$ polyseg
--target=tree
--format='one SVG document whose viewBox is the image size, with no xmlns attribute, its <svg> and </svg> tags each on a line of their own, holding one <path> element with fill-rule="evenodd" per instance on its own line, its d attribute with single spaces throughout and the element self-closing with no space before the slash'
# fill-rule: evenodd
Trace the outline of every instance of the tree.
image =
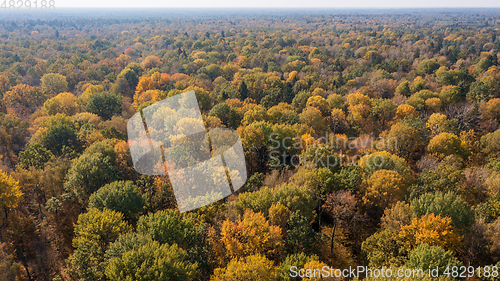
<svg viewBox="0 0 500 281">
<path fill-rule="evenodd" d="M 425 215 L 420 218 L 414 218 L 411 223 L 411 224 L 401 227 L 401 230 L 397 236 L 404 241 L 404 244 L 407 249 L 414 249 L 422 244 L 428 244 L 432 246 L 439 246 L 445 249 L 454 251 L 457 250 L 461 243 L 462 237 L 458 234 L 456 232 L 451 225 L 452 221 L 450 217 L 443 217 L 430 213 L 432 214 Z"/>
<path fill-rule="evenodd" d="M 47 95 L 51 96 L 60 93 L 64 92 L 68 90 L 68 83 L 65 76 L 55 73 L 48 73 L 43 75 L 41 79 L 42 84 L 41 87 L 42 91 Z"/>
<path fill-rule="evenodd" d="M 268 117 L 267 111 L 263 106 L 259 105 L 252 108 L 245 112 L 242 122 L 242 125 L 247 126 L 255 122 L 264 121 L 268 121 L 269 119 L 269 115 Z"/>
<path fill-rule="evenodd" d="M 435 71 L 440 67 L 439 63 L 434 59 L 426 59 L 428 60 L 423 60 L 419 65 L 417 69 L 419 71 L 423 74 L 431 74 Z"/>
<path fill-rule="evenodd" d="M 290 104 L 286 103 L 279 103 L 279 104 L 272 107 L 268 110 L 268 113 L 270 122 L 280 124 L 287 124 L 291 125 L 295 124 L 299 122 L 299 119 L 296 112 Z"/>
<path fill-rule="evenodd" d="M 40 144 L 36 143 L 32 145 L 28 144 L 26 147 L 26 150 L 19 152 L 19 162 L 17 167 L 23 169 L 28 169 L 33 166 L 36 169 L 43 169 L 45 165 L 53 156 L 53 154 L 43 146 Z"/>
<path fill-rule="evenodd" d="M 255 255 L 251 255 L 244 258 L 235 258 L 230 261 L 226 268 L 216 268 L 210 279 L 212 281 L 231 281 L 236 280 L 275 281 L 281 280 L 279 277 L 279 270 L 274 266 L 272 261 L 269 260 L 264 256 L 257 254 Z"/>
<path fill-rule="evenodd" d="M 6 216 L 8 211 L 16 207 L 22 198 L 23 194 L 20 189 L 19 182 L 10 176 L 5 173 L 0 169 L 0 207 L 4 212 L 0 218 L 3 225 L 3 217 Z M 0 236 L 1 238 L 1 233 Z"/>
<path fill-rule="evenodd" d="M 470 227 L 475 222 L 475 215 L 470 205 L 469 205 L 453 192 L 449 192 L 445 194 L 439 192 L 434 193 L 428 193 L 423 195 L 419 198 L 412 201 L 411 205 L 417 217 L 430 214 L 432 213 L 444 217 L 451 217 L 453 227 L 458 229 Z"/>
<path fill-rule="evenodd" d="M 229 259 L 240 258 L 257 254 L 265 255 L 268 259 L 274 259 L 278 257 L 283 245 L 281 230 L 278 226 L 271 226 L 262 214 L 247 210 L 244 214 L 242 219 L 232 222 L 228 220 L 224 221 L 221 230 L 221 242 L 226 251 L 226 255 Z"/>
<path fill-rule="evenodd" d="M 122 101 L 120 96 L 115 94 L 104 92 L 99 92 L 97 93 L 91 94 L 88 98 L 86 106 L 87 111 L 95 114 L 101 117 L 106 120 L 117 114 L 121 112 L 121 105 Z"/>
<path fill-rule="evenodd" d="M 239 123 L 238 116 L 239 117 L 235 110 L 225 103 L 219 103 L 212 108 L 209 113 L 209 116 L 211 116 L 219 118 L 225 126 L 236 129 L 238 127 L 237 124 Z"/>
<path fill-rule="evenodd" d="M 80 215 L 75 226 L 75 236 L 73 240 L 74 253 L 68 257 L 67 262 L 69 274 L 77 280 L 92 280 L 96 281 L 101 280 L 104 274 L 104 270 L 103 266 L 105 261 L 105 253 L 109 244 L 118 238 L 120 234 L 132 230 L 131 226 L 123 220 L 123 214 L 106 209 L 102 211 L 95 209 L 90 209 L 88 212 Z"/>
<path fill-rule="evenodd" d="M 390 100 L 386 99 L 374 99 L 371 104 L 370 111 L 370 116 L 375 122 L 379 123 L 381 131 L 386 129 L 386 127 L 391 120 L 395 117 L 396 113 L 396 107 L 394 103 Z"/>
<path fill-rule="evenodd" d="M 439 113 L 433 113 L 429 118 L 426 123 L 426 127 L 430 132 L 430 136 L 433 137 L 441 133 L 447 132 L 450 133 L 454 130 L 453 126 L 453 122 L 446 117 L 446 115 Z"/>
<path fill-rule="evenodd" d="M 440 159 L 442 159 L 449 155 L 455 154 L 464 158 L 468 157 L 467 153 L 461 144 L 459 137 L 454 134 L 444 132 L 437 135 L 431 139 L 427 147 L 428 152 L 432 155 Z"/>
<path fill-rule="evenodd" d="M 272 130 L 269 123 L 265 122 L 257 122 L 251 124 L 247 126 L 241 126 L 238 128 L 238 132 L 241 136 L 242 144 L 248 160 L 249 164 L 250 173 L 255 172 L 264 172 L 264 168 L 266 165 L 266 157 L 268 157 L 268 148 L 269 136 Z M 254 169 L 255 166 L 258 169 Z"/>
<path fill-rule="evenodd" d="M 405 263 L 407 253 L 402 240 L 397 237 L 397 231 L 387 229 L 376 233 L 367 238 L 362 244 L 361 253 L 368 261 L 369 266 L 375 268 L 380 268 L 384 266 L 394 266 L 398 267 Z"/>
<path fill-rule="evenodd" d="M 396 89 L 396 93 L 397 93 L 403 96 L 408 97 L 411 95 L 410 84 L 408 81 L 403 81 L 398 85 Z"/>
<path fill-rule="evenodd" d="M 47 112 L 50 115 L 54 115 L 60 113 L 70 116 L 75 114 L 80 111 L 80 107 L 77 102 L 77 98 L 71 93 L 63 92 L 52 98 L 45 101 L 43 105 L 43 110 Z"/>
<path fill-rule="evenodd" d="M 278 203 L 274 204 L 273 203 L 269 209 L 269 222 L 273 225 L 279 226 L 281 229 L 285 229 L 286 227 L 291 214 L 290 210 L 285 206 L 282 204 L 278 202 Z"/>
<path fill-rule="evenodd" d="M 419 113 L 416 111 L 414 107 L 408 104 L 401 104 L 401 105 L 397 107 L 396 113 L 396 117 L 398 120 L 402 120 L 406 117 L 412 115 L 415 117 L 418 117 Z"/>
<path fill-rule="evenodd" d="M 173 210 L 162 210 L 155 213 L 145 215 L 140 217 L 137 223 L 137 232 L 140 233 L 149 235 L 154 240 L 162 244 L 175 244 L 184 249 L 190 249 L 196 246 L 199 237 L 198 228 L 192 219 L 188 218 L 184 218 L 177 212 Z"/>
<path fill-rule="evenodd" d="M 402 226 L 410 224 L 415 216 L 415 212 L 413 208 L 410 204 L 406 203 L 403 201 L 399 201 L 390 208 L 385 209 L 384 214 L 381 219 L 381 229 L 384 230 L 398 231 Z"/>
<path fill-rule="evenodd" d="M 187 261 L 187 255 L 185 251 L 180 248 L 175 244 L 171 245 L 167 244 L 161 244 L 156 241 L 151 241 L 146 244 L 126 252 L 119 257 L 113 257 L 107 263 L 105 270 L 106 279 L 113 281 L 130 280 L 144 281 L 155 280 L 177 281 L 186 280 L 194 280 L 197 276 L 198 263 L 191 263 Z"/>
<path fill-rule="evenodd" d="M 287 223 L 287 238 L 285 244 L 285 249 L 287 253 L 291 254 L 303 252 L 308 253 L 313 253 L 318 242 L 318 238 L 317 235 L 309 224 L 307 218 L 303 216 L 298 211 L 294 211 L 290 216 Z"/>
<path fill-rule="evenodd" d="M 355 214 L 357 201 L 355 197 L 350 191 L 340 190 L 335 192 L 328 195 L 326 200 L 323 206 L 324 210 L 332 217 L 333 221 L 333 228 L 331 238 L 331 242 L 330 246 L 331 250 L 331 254 L 333 254 L 333 250 L 335 233 L 337 227 L 343 227 L 347 221 L 351 221 Z"/>
<path fill-rule="evenodd" d="M 413 177 L 412 172 L 405 159 L 392 154 L 386 151 L 378 151 L 364 156 L 358 161 L 359 167 L 364 168 L 365 176 L 370 177 L 375 171 L 380 170 L 390 170 L 398 172 L 405 180 L 406 185 L 409 186 L 413 181 Z"/>
<path fill-rule="evenodd" d="M 238 88 L 238 92 L 240 96 L 240 98 L 243 102 L 248 96 L 248 89 L 246 84 L 244 80 L 239 84 Z"/>
<path fill-rule="evenodd" d="M 324 116 L 328 116 L 330 111 L 330 108 L 328 103 L 323 97 L 316 95 L 310 97 L 309 98 L 306 103 L 306 106 L 309 106 L 314 107 L 321 111 L 322 115 Z"/>
<path fill-rule="evenodd" d="M 376 170 L 365 183 L 365 192 L 363 198 L 363 202 L 371 206 L 375 206 L 382 210 L 391 206 L 401 200 L 402 200 L 406 193 L 406 187 L 405 179 L 395 171 L 381 169 L 383 170 Z"/>
<path fill-rule="evenodd" d="M 446 269 L 450 272 L 453 267 L 461 267 L 462 263 L 454 256 L 453 252 L 444 250 L 444 249 L 438 246 L 432 246 L 428 244 L 422 244 L 410 252 L 408 256 L 408 260 L 405 264 L 408 268 L 417 269 L 421 269 L 425 272 L 429 269 L 439 268 L 439 276 L 442 276 Z"/>
<path fill-rule="evenodd" d="M 52 125 L 47 128 L 42 137 L 41 142 L 42 145 L 50 150 L 53 154 L 58 155 L 62 155 L 65 147 L 78 151 L 80 150 L 78 137 L 76 131 L 71 127 L 65 124 L 58 124 L 56 125 Z"/>
<path fill-rule="evenodd" d="M 495 98 L 490 100 L 486 103 L 486 104 L 484 108 L 483 114 L 482 116 L 484 120 L 500 120 L 500 98 Z"/>
<path fill-rule="evenodd" d="M 334 133 L 338 133 L 342 132 L 348 128 L 348 123 L 346 119 L 345 113 L 341 109 L 333 108 L 330 114 L 331 116 L 331 124 L 330 126 L 333 132 Z"/>
<path fill-rule="evenodd" d="M 18 84 L 18 85 L 11 87 L 9 92 L 8 90 L 3 97 L 3 103 L 9 113 L 14 114 L 19 117 L 27 117 L 35 111 L 37 107 L 43 103 L 44 96 L 41 92 L 38 87 L 33 87 L 28 85 L 22 84 Z"/>
<path fill-rule="evenodd" d="M 344 99 L 341 95 L 337 94 L 332 94 L 328 96 L 327 101 L 331 109 L 345 109 L 344 103 Z"/>
<path fill-rule="evenodd" d="M 322 112 L 318 109 L 317 108 L 308 106 L 302 112 L 299 116 L 300 120 L 301 123 L 309 126 L 310 127 L 314 130 L 316 134 L 321 135 L 328 131 L 328 127 L 329 129 L 328 123 L 324 117 L 323 118 Z"/>
<path fill-rule="evenodd" d="M 500 129 L 499 129 L 494 132 L 490 133 L 489 133 L 481 137 L 480 141 L 482 146 L 482 151 L 486 156 L 488 159 L 492 159 L 497 158 L 500 156 Z"/>
<path fill-rule="evenodd" d="M 402 158 L 410 160 L 421 147 L 422 143 L 421 135 L 418 130 L 411 126 L 407 124 L 399 122 L 391 127 L 390 131 L 382 135 L 385 141 L 386 150 Z"/>
<path fill-rule="evenodd" d="M 351 122 L 351 124 L 359 128 L 363 128 L 366 132 L 373 128 L 369 118 L 370 112 L 371 103 L 372 101 L 369 96 L 364 94 L 360 92 L 349 94 L 346 98 L 348 105 L 348 115 L 347 119 Z"/>
<path fill-rule="evenodd" d="M 460 92 L 460 88 L 457 86 L 446 86 L 442 88 L 441 93 L 439 93 L 439 97 L 441 101 L 445 104 L 456 104 L 462 101 L 463 97 Z"/>
<path fill-rule="evenodd" d="M 298 277 L 291 277 L 290 274 L 290 270 L 292 266 L 296 266 L 298 270 L 299 269 L 302 269 L 307 264 L 312 261 L 318 261 L 319 259 L 317 255 L 307 256 L 306 254 L 302 253 L 297 253 L 299 254 L 293 254 L 286 256 L 285 260 L 282 262 L 280 266 L 281 272 L 282 277 L 286 280 L 292 280 L 294 281 L 298 280 L 302 280 L 302 278 L 297 276 Z"/>
<path fill-rule="evenodd" d="M 306 106 L 306 104 L 308 100 L 312 95 L 307 91 L 301 91 L 293 98 L 292 105 L 295 109 L 297 112 L 301 112 Z"/>
<path fill-rule="evenodd" d="M 90 196 L 89 201 L 88 208 L 96 208 L 100 210 L 107 209 L 122 213 L 129 222 L 133 222 L 144 212 L 145 202 L 143 197 L 138 194 L 138 190 L 132 181 L 116 181 L 102 187 Z"/>
<path fill-rule="evenodd" d="M 161 60 L 156 56 L 152 55 L 145 58 L 141 63 L 142 68 L 146 70 L 148 69 L 152 69 L 158 67 L 160 67 L 162 64 Z"/>
<path fill-rule="evenodd" d="M 116 153 L 113 148 L 107 141 L 95 143 L 91 146 L 78 158 L 73 161 L 69 170 L 66 176 L 65 189 L 69 192 L 75 195 L 77 200 L 85 206 L 89 196 L 94 192 L 97 191 L 100 187 L 112 182 L 118 180 L 117 170 L 115 166 Z"/>
</svg>

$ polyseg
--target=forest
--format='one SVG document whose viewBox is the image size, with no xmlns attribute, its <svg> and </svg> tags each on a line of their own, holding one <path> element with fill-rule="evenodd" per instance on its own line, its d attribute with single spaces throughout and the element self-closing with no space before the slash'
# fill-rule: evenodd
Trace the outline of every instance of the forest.
<svg viewBox="0 0 500 281">
<path fill-rule="evenodd" d="M 305 9 L 259 10 L 165 10 L 149 11 L 59 11 L 52 15 L 31 16 L 10 14 L 0 20 L 0 281 L 194 280 L 499 280 L 500 244 L 500 9 L 309 10 Z M 228 128 L 239 132 L 244 152 L 248 179 L 241 189 L 226 198 L 191 211 L 181 213 L 169 177 L 140 174 L 135 170 L 129 146 L 127 123 L 133 115 L 157 102 L 190 91 L 195 93 L 206 128 Z M 437 269 L 440 277 L 418 276 L 318 276 L 310 274 L 325 269 L 342 270 L 358 266 L 396 271 Z"/>
</svg>

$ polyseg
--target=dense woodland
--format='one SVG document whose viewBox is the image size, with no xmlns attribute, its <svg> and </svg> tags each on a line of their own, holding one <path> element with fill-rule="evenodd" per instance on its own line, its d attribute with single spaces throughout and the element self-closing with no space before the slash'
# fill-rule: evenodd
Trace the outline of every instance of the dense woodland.
<svg viewBox="0 0 500 281">
<path fill-rule="evenodd" d="M 495 280 L 492 265 L 500 266 L 500 10 L 397 10 L 372 13 L 360 11 L 207 11 L 170 15 L 167 9 L 160 17 L 118 17 L 69 14 L 65 17 L 0 20 L 0 241 L 0 280 L 301 280 L 289 277 L 291 265 L 312 270 L 326 265 L 341 269 L 360 264 L 376 268 L 419 268 L 455 266 L 480 267 L 492 275 L 473 280 Z M 224 127 L 239 131 L 247 160 L 248 179 L 243 189 L 225 199 L 190 212 L 180 213 L 168 177 L 139 175 L 134 169 L 127 141 L 127 120 L 137 111 L 160 100 L 194 89 L 207 128 Z M 293 155 L 308 156 L 319 155 L 343 161 L 330 166 L 312 161 L 295 165 L 290 161 Z M 326 132 L 341 146 L 323 141 Z"/>
</svg>

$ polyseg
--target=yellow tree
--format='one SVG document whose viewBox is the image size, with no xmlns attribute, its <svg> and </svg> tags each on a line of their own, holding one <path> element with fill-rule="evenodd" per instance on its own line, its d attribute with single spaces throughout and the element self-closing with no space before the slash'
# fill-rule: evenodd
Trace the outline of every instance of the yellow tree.
<svg viewBox="0 0 500 281">
<path fill-rule="evenodd" d="M 495 119 L 499 120 L 500 118 L 500 98 L 495 98 L 490 100 L 489 100 L 484 107 L 483 114 L 482 116 L 484 120 L 495 120 Z"/>
<path fill-rule="evenodd" d="M 140 79 L 137 85 L 134 97 L 134 101 L 135 99 L 135 95 L 137 95 L 148 90 L 154 90 L 155 88 L 155 84 L 152 78 L 146 76 L 141 78 Z"/>
<path fill-rule="evenodd" d="M 318 95 L 312 95 L 307 101 L 306 106 L 309 106 L 314 107 L 321 111 L 322 115 L 324 116 L 328 116 L 330 111 L 329 105 L 327 101 L 322 97 Z"/>
<path fill-rule="evenodd" d="M 429 143 L 427 147 L 428 152 L 432 155 L 442 159 L 449 155 L 455 154 L 463 157 L 467 157 L 468 153 L 462 146 L 460 138 L 454 134 L 445 132 L 443 132 L 432 138 Z"/>
<path fill-rule="evenodd" d="M 300 122 L 303 124 L 307 125 L 312 128 L 315 132 L 315 133 L 319 135 L 323 135 L 328 129 L 329 125 L 327 121 L 323 116 L 320 110 L 314 107 L 309 106 L 304 109 L 304 110 L 299 116 Z"/>
<path fill-rule="evenodd" d="M 406 193 L 406 180 L 396 171 L 382 169 L 374 172 L 369 179 L 364 182 L 365 188 L 363 199 L 364 203 L 369 205 L 378 207 L 383 210 L 402 200 Z"/>
<path fill-rule="evenodd" d="M 401 230 L 397 236 L 405 242 L 403 242 L 407 248 L 412 249 L 416 248 L 419 244 L 428 244 L 432 246 L 439 246 L 445 249 L 453 251 L 457 250 L 459 245 L 461 244 L 462 237 L 455 231 L 451 225 L 452 220 L 448 217 L 442 217 L 433 213 L 425 215 L 420 218 L 414 218 L 410 224 L 401 227 Z"/>
<path fill-rule="evenodd" d="M 224 281 L 243 280 L 266 281 L 274 281 L 281 280 L 278 268 L 275 267 L 272 261 L 261 255 L 252 255 L 245 258 L 235 259 L 231 260 L 226 268 L 216 268 L 210 280 L 213 281 Z"/>
<path fill-rule="evenodd" d="M 77 99 L 72 93 L 64 92 L 44 102 L 43 109 L 50 115 L 54 115 L 58 113 L 62 113 L 70 116 L 75 114 L 81 109 L 77 102 Z"/>
<path fill-rule="evenodd" d="M 433 137 L 443 132 L 448 132 L 450 129 L 450 123 L 446 115 L 439 113 L 433 113 L 429 118 L 426 123 L 426 127 L 430 132 L 431 137 Z"/>
<path fill-rule="evenodd" d="M 248 209 L 244 214 L 242 219 L 235 222 L 228 220 L 224 221 L 221 231 L 221 241 L 226 251 L 226 254 L 229 259 L 240 258 L 251 255 L 260 254 L 272 259 L 277 258 L 283 245 L 282 236 L 280 227 L 270 225 L 269 223 L 261 213 L 255 213 Z"/>
<path fill-rule="evenodd" d="M 369 116 L 370 112 L 371 100 L 368 95 L 365 95 L 359 92 L 349 94 L 346 98 L 348 105 L 348 120 L 353 123 L 353 125 L 357 126 L 364 129 L 366 131 L 371 131 L 371 122 L 369 122 Z"/>
<path fill-rule="evenodd" d="M 82 94 L 78 99 L 78 102 L 80 106 L 86 106 L 89 96 L 90 96 L 95 93 L 102 92 L 104 91 L 104 87 L 101 85 L 93 85 L 91 84 L 87 86 Z"/>
<path fill-rule="evenodd" d="M 11 209 L 16 207 L 18 203 L 21 199 L 23 194 L 20 189 L 19 183 L 13 178 L 5 173 L 0 169 L 0 208 L 6 212 Z"/>
<path fill-rule="evenodd" d="M 418 117 L 419 114 L 418 113 L 413 106 L 407 104 L 403 104 L 397 107 L 396 116 L 397 120 L 401 120 L 410 115 L 413 115 L 414 117 Z"/>
</svg>

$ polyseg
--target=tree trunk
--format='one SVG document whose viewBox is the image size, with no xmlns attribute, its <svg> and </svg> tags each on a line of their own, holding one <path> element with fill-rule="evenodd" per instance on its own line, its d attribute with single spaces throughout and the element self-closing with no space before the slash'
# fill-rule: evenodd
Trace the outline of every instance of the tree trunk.
<svg viewBox="0 0 500 281">
<path fill-rule="evenodd" d="M 332 230 L 331 241 L 331 254 L 333 257 L 333 250 L 334 238 L 337 225 L 337 222 L 334 222 L 333 231 Z"/>
</svg>

